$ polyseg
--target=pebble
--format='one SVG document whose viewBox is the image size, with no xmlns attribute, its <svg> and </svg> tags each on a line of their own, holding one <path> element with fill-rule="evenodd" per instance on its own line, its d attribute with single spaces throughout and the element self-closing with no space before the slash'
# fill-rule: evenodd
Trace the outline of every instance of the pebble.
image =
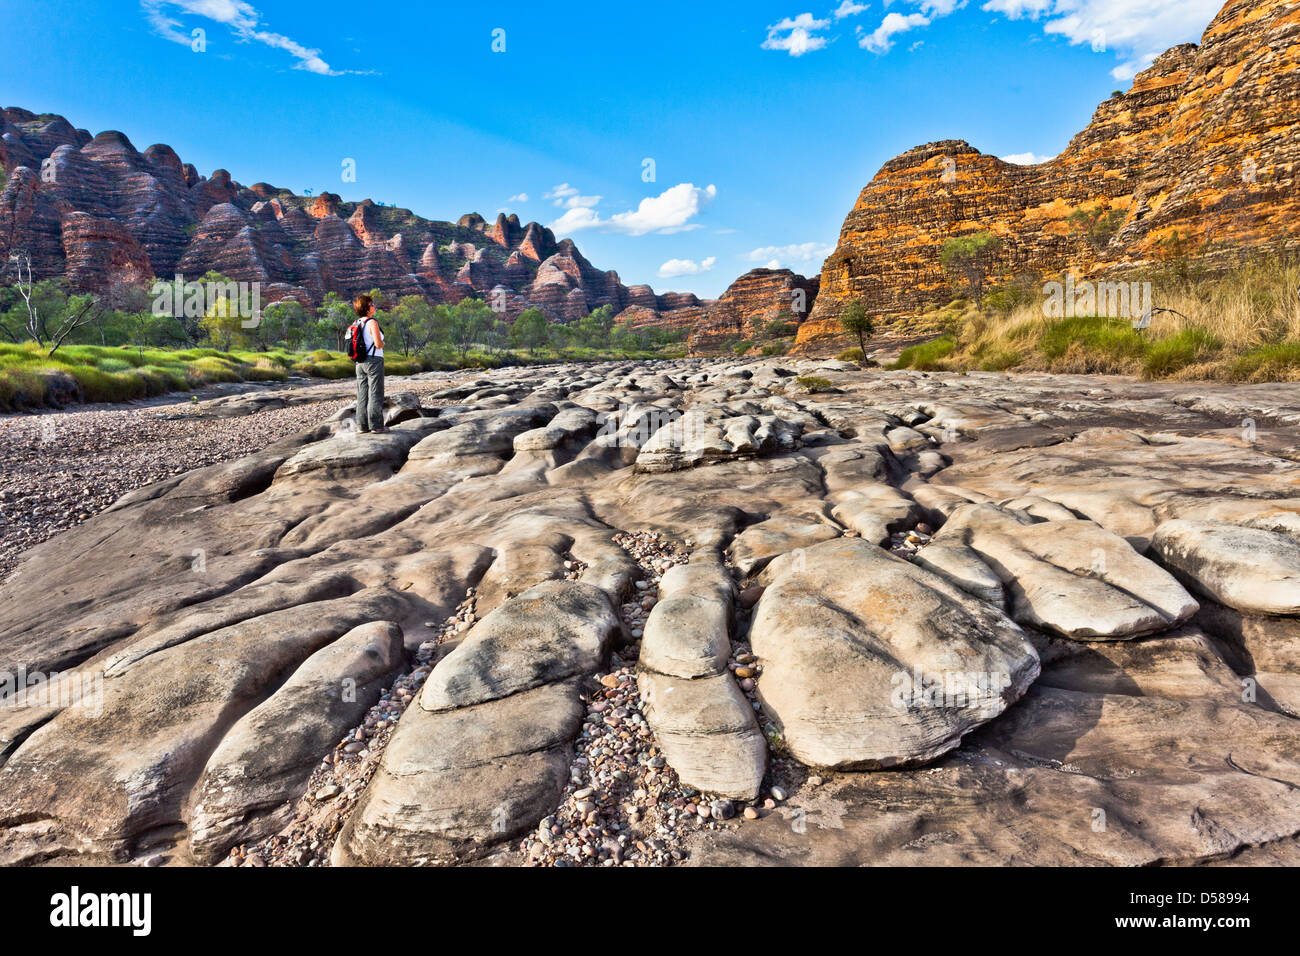
<svg viewBox="0 0 1300 956">
<path fill-rule="evenodd" d="M 521 863 L 532 866 L 671 866 L 687 857 L 678 845 L 683 827 L 692 820 L 691 829 L 719 827 L 712 804 L 701 803 L 699 793 L 681 786 L 659 751 L 644 716 L 634 670 L 640 645 L 633 643 L 614 653 L 610 660 L 608 673 L 599 674 L 576 745 L 567 789 L 548 829 L 526 836 L 516 845 Z M 635 640 L 643 635 L 641 624 L 654 604 L 660 575 L 690 556 L 673 548 L 661 535 L 650 532 L 619 532 L 613 539 L 637 561 L 642 573 L 634 599 L 622 604 L 619 611 Z M 695 812 L 686 812 L 688 802 Z"/>
</svg>

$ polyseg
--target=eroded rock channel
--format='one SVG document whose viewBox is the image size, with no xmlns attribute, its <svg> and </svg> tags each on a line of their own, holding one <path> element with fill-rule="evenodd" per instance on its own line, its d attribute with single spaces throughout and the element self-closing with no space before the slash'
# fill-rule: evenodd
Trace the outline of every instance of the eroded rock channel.
<svg viewBox="0 0 1300 956">
<path fill-rule="evenodd" d="M 694 361 L 502 370 L 391 403 L 388 434 L 357 435 L 343 411 L 264 450 L 147 486 L 29 552 L 0 591 L 0 673 L 61 677 L 37 686 L 0 685 L 0 865 L 87 860 L 179 863 L 645 865 L 679 863 L 1143 864 L 1300 859 L 1300 402 L 1286 386 L 1232 387 L 1064 377 L 862 371 L 843 363 Z M 809 395 L 796 379 L 810 373 L 833 388 Z"/>
</svg>

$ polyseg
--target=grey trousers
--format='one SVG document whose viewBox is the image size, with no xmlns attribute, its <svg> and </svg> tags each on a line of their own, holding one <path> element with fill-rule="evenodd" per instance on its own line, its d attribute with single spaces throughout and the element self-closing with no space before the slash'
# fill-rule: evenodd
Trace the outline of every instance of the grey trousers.
<svg viewBox="0 0 1300 956">
<path fill-rule="evenodd" d="M 356 364 L 357 388 L 356 423 L 359 431 L 369 431 L 383 427 L 384 383 L 384 360 L 382 356 L 374 356 Z"/>
</svg>

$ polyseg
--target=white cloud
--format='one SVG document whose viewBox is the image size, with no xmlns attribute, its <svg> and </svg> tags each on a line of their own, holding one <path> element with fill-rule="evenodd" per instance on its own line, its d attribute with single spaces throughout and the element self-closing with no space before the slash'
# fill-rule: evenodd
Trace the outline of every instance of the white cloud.
<svg viewBox="0 0 1300 956">
<path fill-rule="evenodd" d="M 918 27 L 930 25 L 931 19 L 920 12 L 903 15 L 896 12 L 891 12 L 885 16 L 880 25 L 875 31 L 863 35 L 859 41 L 859 47 L 878 54 L 887 53 L 893 46 L 893 37 Z"/>
<path fill-rule="evenodd" d="M 569 233 L 592 228 L 638 236 L 650 233 L 669 234 L 701 228 L 699 224 L 689 222 L 698 214 L 702 207 L 716 196 L 717 191 L 714 185 L 701 188 L 689 183 L 681 183 L 666 190 L 658 196 L 644 198 L 635 209 L 615 214 L 603 220 L 592 204 L 569 206 L 564 214 L 548 226 L 558 234 Z M 601 197 L 577 197 L 598 199 Z"/>
<path fill-rule="evenodd" d="M 548 225 L 556 235 L 564 235 L 590 228 L 595 228 L 604 225 L 594 209 L 587 207 L 581 207 L 569 210 Z"/>
<path fill-rule="evenodd" d="M 1031 152 L 1013 154 L 1000 157 L 1006 162 L 1018 165 L 1032 165 L 1047 162 L 1056 157 L 1054 156 L 1042 156 Z"/>
<path fill-rule="evenodd" d="M 1130 80 L 1168 48 L 1182 42 L 1196 42 L 1222 5 L 1222 0 L 1144 0 L 1140 4 L 1120 0 L 987 0 L 981 9 L 1002 14 L 1012 19 L 1046 19 L 1043 26 L 1045 33 L 1063 36 L 1073 45 L 1088 44 L 1098 52 L 1113 52 L 1122 59 L 1111 73 L 1116 80 Z"/>
<path fill-rule="evenodd" d="M 699 188 L 690 183 L 682 183 L 668 189 L 659 196 L 643 199 L 636 210 L 616 214 L 611 217 L 611 222 L 617 230 L 637 235 L 653 232 L 666 234 L 700 227 L 688 224 L 689 220 L 699 213 L 702 206 L 715 198 L 717 191 L 715 185 Z"/>
<path fill-rule="evenodd" d="M 981 9 L 1013 19 L 1043 20 L 1044 34 L 1062 36 L 1072 45 L 1089 44 L 1097 53 L 1113 53 L 1121 62 L 1111 71 L 1114 78 L 1125 82 L 1150 65 L 1165 50 L 1180 43 L 1197 41 L 1204 29 L 1220 8 L 1223 0 L 1001 0 L 984 0 Z M 911 9 L 888 11 L 874 31 L 855 26 L 859 47 L 881 55 L 891 51 L 899 35 L 923 28 L 967 5 L 968 0 L 884 0 L 884 8 L 894 4 Z M 818 19 L 808 12 L 768 27 L 763 49 L 785 51 L 796 57 L 824 48 L 837 37 L 824 35 L 834 22 L 863 13 L 870 4 L 845 0 L 825 19 Z M 909 52 L 918 49 L 924 42 L 919 40 L 909 45 Z"/>
<path fill-rule="evenodd" d="M 566 182 L 555 187 L 549 192 L 543 195 L 543 199 L 551 199 L 555 207 L 567 209 L 592 208 L 598 205 L 603 197 L 597 195 L 593 196 L 580 195 L 580 191 Z"/>
<path fill-rule="evenodd" d="M 370 71 L 336 71 L 320 57 L 321 50 L 306 47 L 286 36 L 264 29 L 260 12 L 245 0 L 141 0 L 141 7 L 147 19 L 159 35 L 168 40 L 189 46 L 194 39 L 177 16 L 188 15 L 216 22 L 226 27 L 240 40 L 257 42 L 273 48 L 282 50 L 298 61 L 295 68 L 326 76 L 336 76 Z"/>
<path fill-rule="evenodd" d="M 768 268 L 780 268 L 780 261 L 809 262 L 821 262 L 834 251 L 835 245 L 813 242 L 780 246 L 771 246 L 754 249 L 745 256 L 748 260 L 756 262 L 768 259 Z"/>
<path fill-rule="evenodd" d="M 828 19 L 815 19 L 811 13 L 803 13 L 793 18 L 788 17 L 776 24 L 768 27 L 767 37 L 761 45 L 761 49 L 786 51 L 792 56 L 797 57 L 825 47 L 828 41 L 824 36 L 818 35 L 820 31 L 827 29 L 832 22 Z"/>
<path fill-rule="evenodd" d="M 525 191 L 509 197 L 508 202 L 528 203 L 529 199 L 528 195 Z"/>
<path fill-rule="evenodd" d="M 783 268 L 781 261 L 775 258 L 770 260 L 765 264 L 764 268 L 773 269 L 779 269 Z"/>
<path fill-rule="evenodd" d="M 705 272 L 711 271 L 716 263 L 716 257 L 707 257 L 698 263 L 689 259 L 670 259 L 660 266 L 657 274 L 661 278 L 670 278 L 687 275 L 698 275 Z"/>
<path fill-rule="evenodd" d="M 1113 53 L 1121 62 L 1111 72 L 1116 80 L 1130 80 L 1168 48 L 1180 43 L 1197 41 L 1206 26 L 1222 6 L 1221 0 L 1046 0 L 985 0 L 980 9 L 1012 19 L 1042 20 L 1044 33 L 1063 37 L 1072 45 L 1086 44 L 1099 53 Z M 900 0 L 913 8 L 910 12 L 889 12 L 874 32 L 860 31 L 859 46 L 879 54 L 890 51 L 898 34 L 925 27 L 965 6 L 967 0 Z"/>
</svg>

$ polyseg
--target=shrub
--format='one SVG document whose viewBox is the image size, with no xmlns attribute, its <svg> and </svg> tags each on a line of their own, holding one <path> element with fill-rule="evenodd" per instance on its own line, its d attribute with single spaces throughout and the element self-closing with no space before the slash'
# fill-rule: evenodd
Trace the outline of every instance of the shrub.
<svg viewBox="0 0 1300 956">
<path fill-rule="evenodd" d="M 863 361 L 864 357 L 863 349 L 857 348 L 851 348 L 840 353 L 835 357 L 840 361 L 855 362 L 859 363 Z"/>
<path fill-rule="evenodd" d="M 825 378 L 813 376 L 800 376 L 795 379 L 796 384 L 804 391 L 809 393 L 813 393 L 830 391 L 833 387 L 832 382 Z"/>
</svg>

